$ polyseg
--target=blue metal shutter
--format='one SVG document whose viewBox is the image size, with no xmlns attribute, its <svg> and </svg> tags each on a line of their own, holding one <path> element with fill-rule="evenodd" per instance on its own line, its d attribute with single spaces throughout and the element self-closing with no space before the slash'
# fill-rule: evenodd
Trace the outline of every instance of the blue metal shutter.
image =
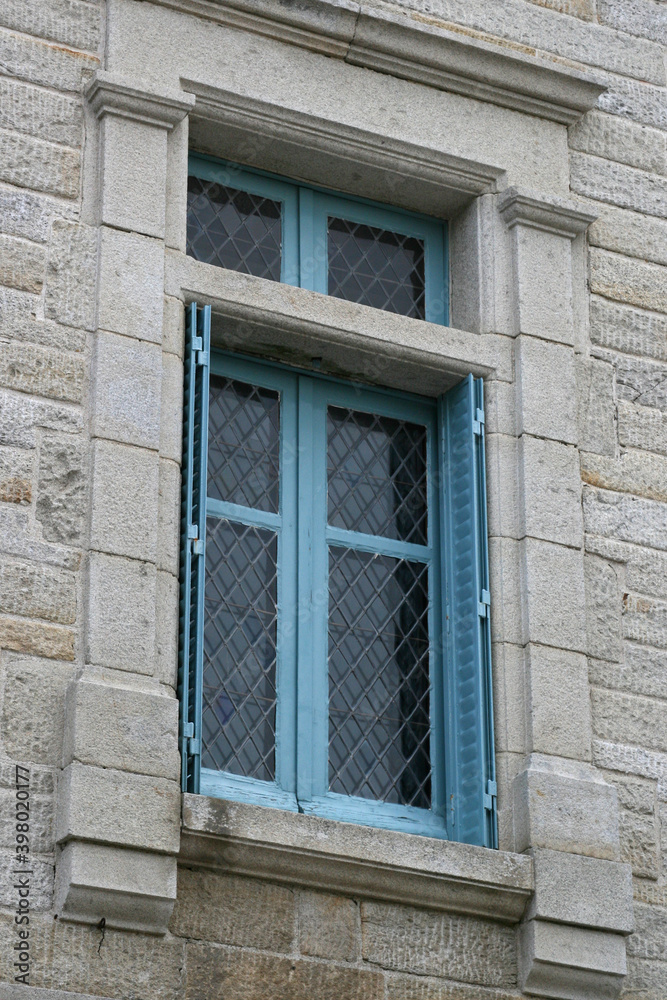
<svg viewBox="0 0 667 1000">
<path fill-rule="evenodd" d="M 445 634 L 447 650 L 447 726 L 449 731 L 447 768 L 451 808 L 452 840 L 491 847 L 497 847 L 495 804 L 496 789 L 493 737 L 490 623 L 484 439 L 483 383 L 470 375 L 440 399 L 443 506 L 443 553 L 446 587 L 447 626 Z"/>
<path fill-rule="evenodd" d="M 182 787 L 184 791 L 198 792 L 200 775 L 203 656 L 203 632 L 204 610 L 208 417 L 210 338 L 210 306 L 199 309 L 194 303 L 187 307 L 184 361 L 184 397 L 181 510 L 179 669 L 178 677 L 181 712 L 180 726 L 182 767 Z"/>
</svg>

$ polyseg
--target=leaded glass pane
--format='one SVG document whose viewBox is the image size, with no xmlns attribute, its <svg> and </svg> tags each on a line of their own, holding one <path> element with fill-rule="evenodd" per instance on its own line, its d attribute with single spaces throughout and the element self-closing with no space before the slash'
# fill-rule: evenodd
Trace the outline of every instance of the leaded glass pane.
<svg viewBox="0 0 667 1000">
<path fill-rule="evenodd" d="M 425 247 L 422 239 L 379 228 L 330 217 L 328 221 L 328 292 L 333 296 L 415 318 L 425 319 Z"/>
<path fill-rule="evenodd" d="M 277 568 L 277 539 L 274 531 L 233 523 L 225 519 L 207 518 L 204 630 L 203 715 L 202 766 L 268 781 L 275 778 Z"/>
<path fill-rule="evenodd" d="M 430 754 L 428 598 L 428 570 L 425 564 L 337 547 L 329 548 L 329 787 L 332 792 L 430 809 Z"/>
<path fill-rule="evenodd" d="M 331 406 L 327 413 L 328 521 L 333 526 L 420 544 L 427 544 L 427 476 L 426 455 L 427 431 L 425 426 L 382 416 Z"/>
<path fill-rule="evenodd" d="M 281 202 L 193 176 L 188 179 L 187 238 L 187 253 L 198 260 L 272 280 L 281 281 Z"/>
<path fill-rule="evenodd" d="M 278 512 L 279 503 L 280 396 L 277 391 L 251 385 L 228 378 L 212 376 L 210 382 L 208 467 L 208 497 L 267 511 Z"/>
</svg>

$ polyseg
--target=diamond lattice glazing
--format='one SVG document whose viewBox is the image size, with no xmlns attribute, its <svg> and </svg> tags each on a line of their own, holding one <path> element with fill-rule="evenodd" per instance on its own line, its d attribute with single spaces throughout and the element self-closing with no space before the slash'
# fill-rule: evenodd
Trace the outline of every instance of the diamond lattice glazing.
<svg viewBox="0 0 667 1000">
<path fill-rule="evenodd" d="M 277 543 L 276 534 L 269 530 L 241 525 L 222 519 L 207 518 L 204 649 L 202 766 L 268 781 L 275 777 Z"/>
<path fill-rule="evenodd" d="M 267 511 L 278 512 L 279 500 L 280 397 L 277 391 L 251 385 L 227 378 L 212 376 L 210 382 L 208 465 L 208 497 Z"/>
<path fill-rule="evenodd" d="M 187 235 L 187 253 L 198 260 L 272 280 L 281 281 L 281 203 L 277 201 L 190 175 L 188 182 Z"/>
<path fill-rule="evenodd" d="M 428 604 L 428 574 L 427 565 L 332 546 L 329 561 L 330 604 L 329 637 L 329 787 L 332 792 L 423 808 L 430 808 L 430 752 Z"/>
<path fill-rule="evenodd" d="M 425 256 L 424 241 L 418 238 L 338 218 L 328 218 L 328 292 L 333 296 L 415 318 L 425 319 Z"/>
<path fill-rule="evenodd" d="M 426 454 L 427 432 L 424 426 L 378 415 L 330 406 L 327 413 L 328 521 L 333 526 L 420 544 L 427 544 L 427 497 Z"/>
</svg>

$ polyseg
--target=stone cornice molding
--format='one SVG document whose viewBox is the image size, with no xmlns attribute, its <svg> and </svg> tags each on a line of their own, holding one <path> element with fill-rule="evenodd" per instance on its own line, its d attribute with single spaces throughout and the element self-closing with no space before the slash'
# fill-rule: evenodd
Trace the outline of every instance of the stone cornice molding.
<svg viewBox="0 0 667 1000">
<path fill-rule="evenodd" d="M 322 0 L 306 4 L 279 4 L 272 0 L 151 0 L 158 4 L 232 27 L 250 31 L 347 61 L 356 65 L 570 125 L 594 105 L 606 86 L 591 75 L 555 59 L 534 55 L 503 45 L 462 28 L 408 11 L 349 0 Z"/>
<path fill-rule="evenodd" d="M 192 95 L 180 92 L 158 93 L 149 88 L 141 89 L 106 71 L 100 70 L 95 75 L 84 94 L 98 119 L 107 114 L 123 117 L 146 124 L 170 130 L 181 121 L 194 107 L 195 99 Z"/>
<path fill-rule="evenodd" d="M 530 857 L 380 829 L 373 829 L 269 808 L 187 794 L 183 796 L 180 861 L 186 864 L 352 895 L 489 918 L 507 923 L 518 923 L 533 892 L 533 867 Z"/>
<path fill-rule="evenodd" d="M 531 192 L 526 192 L 511 186 L 499 198 L 498 209 L 509 229 L 520 225 L 553 233 L 557 235 L 572 239 L 587 229 L 596 220 L 597 215 L 584 211 L 575 203 L 566 199 L 556 198 L 542 198 Z"/>
</svg>

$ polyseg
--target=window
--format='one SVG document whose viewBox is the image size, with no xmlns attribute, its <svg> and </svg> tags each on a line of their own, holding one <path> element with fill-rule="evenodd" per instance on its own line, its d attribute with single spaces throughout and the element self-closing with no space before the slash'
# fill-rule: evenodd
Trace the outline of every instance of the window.
<svg viewBox="0 0 667 1000">
<path fill-rule="evenodd" d="M 496 846 L 484 478 L 482 384 L 469 377 L 438 400 L 361 386 L 214 351 L 210 347 L 210 307 L 189 306 L 186 357 L 181 581 L 182 627 L 180 655 L 183 785 L 187 790 L 376 826 Z"/>
<path fill-rule="evenodd" d="M 272 280 L 284 282 L 411 317 L 444 324 L 448 321 L 447 228 L 444 222 L 299 185 L 205 157 L 189 157 L 187 252 L 198 260 Z"/>
</svg>

